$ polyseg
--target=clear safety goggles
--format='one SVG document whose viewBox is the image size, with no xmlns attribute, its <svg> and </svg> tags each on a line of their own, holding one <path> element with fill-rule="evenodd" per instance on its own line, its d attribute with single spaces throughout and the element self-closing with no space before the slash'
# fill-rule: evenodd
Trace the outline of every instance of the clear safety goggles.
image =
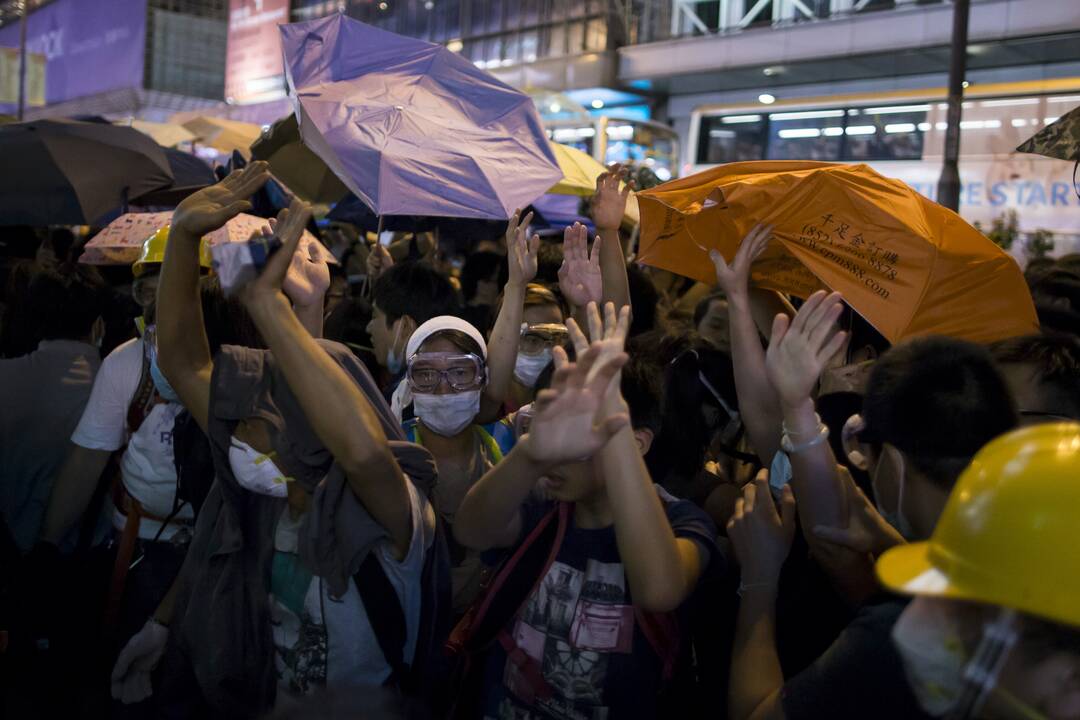
<svg viewBox="0 0 1080 720">
<path fill-rule="evenodd" d="M 408 361 L 406 378 L 413 392 L 428 394 L 435 393 L 443 381 L 454 391 L 459 392 L 477 389 L 483 386 L 486 381 L 486 370 L 483 360 L 474 354 L 431 352 L 414 354 Z"/>
<path fill-rule="evenodd" d="M 526 355 L 538 355 L 557 346 L 565 346 L 568 341 L 568 330 L 564 324 L 548 323 L 531 325 L 527 323 L 522 323 L 519 344 L 519 352 Z"/>
</svg>

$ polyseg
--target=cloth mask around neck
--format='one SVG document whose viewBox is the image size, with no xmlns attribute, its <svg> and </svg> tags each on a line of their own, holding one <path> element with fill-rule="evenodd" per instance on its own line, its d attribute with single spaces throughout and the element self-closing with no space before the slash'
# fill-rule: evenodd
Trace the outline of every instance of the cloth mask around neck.
<svg viewBox="0 0 1080 720">
<path fill-rule="evenodd" d="M 960 635 L 957 621 L 943 602 L 908 607 L 894 626 L 892 632 L 892 640 L 901 658 L 908 682 L 919 704 L 926 713 L 935 717 L 942 717 L 956 706 L 964 687 L 964 670 L 968 661 L 968 655 Z"/>
<path fill-rule="evenodd" d="M 284 475 L 272 460 L 272 454 L 262 454 L 234 436 L 230 438 L 229 461 L 232 472 L 237 481 L 244 489 L 257 494 L 280 498 L 286 498 L 288 493 L 287 484 L 293 479 Z"/>
<path fill-rule="evenodd" d="M 481 389 L 456 393 L 438 394 L 413 393 L 414 412 L 425 427 L 442 436 L 449 437 L 455 436 L 472 424 L 479 412 L 481 396 Z"/>
</svg>

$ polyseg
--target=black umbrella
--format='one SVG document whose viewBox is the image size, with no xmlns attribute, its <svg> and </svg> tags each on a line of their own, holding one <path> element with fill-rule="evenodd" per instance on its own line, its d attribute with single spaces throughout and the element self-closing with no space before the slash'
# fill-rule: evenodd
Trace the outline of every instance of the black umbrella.
<svg viewBox="0 0 1080 720">
<path fill-rule="evenodd" d="M 142 196 L 132 199 L 132 203 L 145 206 L 175 206 L 189 195 L 205 187 L 216 183 L 217 179 L 211 167 L 196 155 L 173 148 L 163 148 L 174 177 L 174 183 L 169 187 L 152 191 Z"/>
<path fill-rule="evenodd" d="M 0 157 L 4 166 L 0 178 L 0 225 L 92 224 L 130 199 L 173 184 L 173 175 L 164 150 L 146 135 L 128 127 L 73 121 L 44 120 L 0 125 Z"/>
</svg>

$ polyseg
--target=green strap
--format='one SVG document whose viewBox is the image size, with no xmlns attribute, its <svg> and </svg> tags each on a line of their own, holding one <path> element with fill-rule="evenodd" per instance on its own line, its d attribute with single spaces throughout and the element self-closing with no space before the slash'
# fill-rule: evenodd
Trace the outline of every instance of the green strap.
<svg viewBox="0 0 1080 720">
<path fill-rule="evenodd" d="M 503 460 L 503 453 L 492 435 L 479 425 L 472 426 L 478 435 L 481 442 L 495 465 L 499 463 Z M 411 440 L 423 446 L 423 441 L 420 429 L 420 424 L 418 420 L 417 423 L 409 430 L 412 436 Z"/>
</svg>

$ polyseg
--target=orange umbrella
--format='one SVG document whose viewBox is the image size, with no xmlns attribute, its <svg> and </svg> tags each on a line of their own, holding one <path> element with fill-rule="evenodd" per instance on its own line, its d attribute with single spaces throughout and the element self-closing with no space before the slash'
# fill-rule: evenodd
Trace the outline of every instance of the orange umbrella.
<svg viewBox="0 0 1080 720">
<path fill-rule="evenodd" d="M 1037 331 L 1038 323 L 1029 290 L 1016 261 L 953 212 L 930 201 L 900 181 L 884 177 L 865 165 L 807 162 L 767 161 L 728 164 L 638 193 L 641 218 L 640 262 L 713 284 L 716 276 L 707 251 L 716 248 L 731 262 L 741 241 L 758 222 L 773 226 L 774 240 L 751 268 L 754 284 L 804 298 L 823 286 L 843 293 L 847 302 L 891 342 L 918 335 L 940 334 L 983 343 Z"/>
</svg>

